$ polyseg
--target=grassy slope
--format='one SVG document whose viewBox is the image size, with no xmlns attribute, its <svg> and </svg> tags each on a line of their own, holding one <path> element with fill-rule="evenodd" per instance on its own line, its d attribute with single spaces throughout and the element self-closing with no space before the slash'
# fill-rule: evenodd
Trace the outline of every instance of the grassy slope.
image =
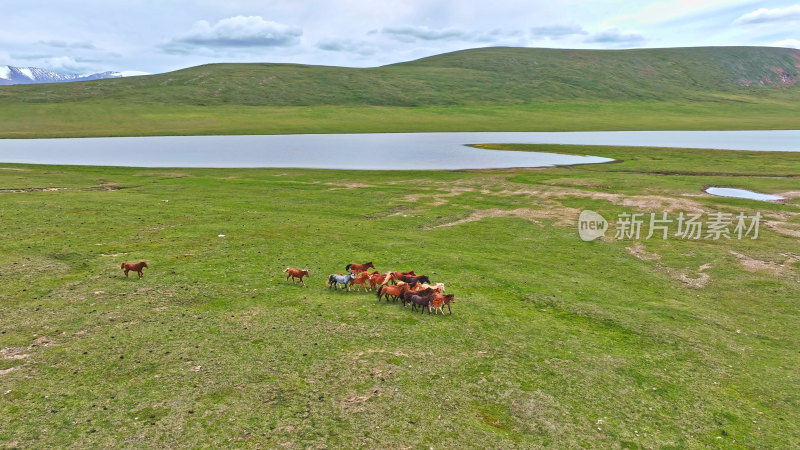
<svg viewBox="0 0 800 450">
<path fill-rule="evenodd" d="M 695 129 L 800 128 L 800 90 L 783 82 L 800 79 L 800 51 L 774 48 L 734 47 L 608 51 L 496 48 L 462 51 L 395 65 L 367 69 L 279 64 L 223 64 L 200 66 L 160 75 L 78 83 L 0 87 L 0 137 L 139 135 L 143 134 L 216 134 L 314 132 L 444 131 L 453 130 Z"/>
<path fill-rule="evenodd" d="M 779 265 L 800 252 L 796 238 L 764 227 L 758 241 L 644 241 L 645 250 L 661 255 L 659 261 L 643 261 L 628 254 L 629 241 L 581 243 L 573 227 L 553 222 L 572 209 L 590 208 L 610 218 L 623 211 L 660 212 L 644 200 L 715 210 L 767 214 L 785 233 L 799 230 L 797 197 L 786 205 L 698 196 L 706 183 L 774 192 L 796 191 L 800 154 L 695 150 L 513 146 L 517 150 L 542 150 L 598 154 L 625 160 L 619 164 L 495 172 L 357 172 L 294 170 L 173 170 L 5 165 L 0 170 L 0 188 L 70 188 L 53 192 L 0 193 L 4 238 L 0 243 L 0 348 L 12 347 L 0 357 L 0 381 L 0 443 L 47 447 L 124 445 L 133 446 L 337 446 L 530 447 L 534 445 L 605 447 L 797 447 L 800 443 L 799 354 L 798 261 L 772 270 L 746 271 L 730 250 Z M 345 263 L 372 259 L 380 270 L 412 268 L 445 282 L 458 298 L 452 317 L 420 315 L 362 293 L 329 292 L 322 286 L 325 274 L 342 271 Z M 554 219 L 491 218 L 442 228 L 430 228 L 464 218 L 475 210 L 520 208 L 552 214 Z M 280 271 L 288 265 L 310 267 L 313 276 L 307 289 L 283 282 Z M 120 276 L 119 261 L 147 259 L 152 267 L 141 281 Z M 710 280 L 706 287 L 692 288 L 669 276 L 676 271 L 698 279 L 705 263 Z M 369 186 L 345 191 L 349 182 Z"/>
</svg>

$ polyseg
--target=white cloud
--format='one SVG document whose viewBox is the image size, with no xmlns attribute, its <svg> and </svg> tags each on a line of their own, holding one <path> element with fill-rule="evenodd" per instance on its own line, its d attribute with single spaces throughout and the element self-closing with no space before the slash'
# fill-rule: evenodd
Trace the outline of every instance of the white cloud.
<svg viewBox="0 0 800 450">
<path fill-rule="evenodd" d="M 623 46 L 641 44 L 646 40 L 644 36 L 637 32 L 633 31 L 624 32 L 616 28 L 610 28 L 597 32 L 591 33 L 583 42 L 590 43 L 607 44 L 613 46 Z"/>
<path fill-rule="evenodd" d="M 532 37 L 536 39 L 549 39 L 554 40 L 563 38 L 568 36 L 581 35 L 587 34 L 587 32 L 581 27 L 577 25 L 556 25 L 554 26 L 543 26 L 531 28 L 530 32 Z"/>
<path fill-rule="evenodd" d="M 402 27 L 389 27 L 381 29 L 381 33 L 399 41 L 406 42 L 413 42 L 417 40 L 428 41 L 451 41 L 474 42 L 480 42 L 484 43 L 493 42 L 507 38 L 520 36 L 521 32 L 514 30 L 505 31 L 498 29 L 480 32 L 471 30 L 452 28 L 431 28 L 424 26 L 404 26 Z"/>
<path fill-rule="evenodd" d="M 780 47 L 795 48 L 800 49 L 800 40 L 794 39 L 787 39 L 785 40 L 779 41 L 772 44 L 771 45 L 771 46 L 776 47 Z"/>
<path fill-rule="evenodd" d="M 740 25 L 768 23 L 773 22 L 783 22 L 800 21 L 800 5 L 794 5 L 784 8 L 778 8 L 772 9 L 762 8 L 743 15 L 734 21 L 734 24 Z"/>
<path fill-rule="evenodd" d="M 197 47 L 214 48 L 243 48 L 266 47 L 285 47 L 297 44 L 302 33 L 302 29 L 266 20 L 259 16 L 236 16 L 220 20 L 213 25 L 204 20 L 196 22 L 188 33 L 174 38 L 162 47 L 166 52 L 177 53 L 186 53 Z"/>
<path fill-rule="evenodd" d="M 362 41 L 355 41 L 347 39 L 324 39 L 319 41 L 316 45 L 317 48 L 325 51 L 334 52 L 344 52 L 357 54 L 366 56 L 376 53 L 377 49 L 372 44 Z"/>
</svg>

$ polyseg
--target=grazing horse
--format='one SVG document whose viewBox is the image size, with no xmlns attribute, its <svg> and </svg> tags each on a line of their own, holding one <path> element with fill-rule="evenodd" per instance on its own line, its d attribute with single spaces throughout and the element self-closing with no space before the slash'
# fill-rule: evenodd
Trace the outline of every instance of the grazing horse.
<svg viewBox="0 0 800 450">
<path fill-rule="evenodd" d="M 133 271 L 138 273 L 139 278 L 143 278 L 142 268 L 149 268 L 146 261 L 141 261 L 137 263 L 123 262 L 121 265 L 121 269 L 124 270 L 125 276 L 128 277 L 129 271 Z"/>
<path fill-rule="evenodd" d="M 353 272 L 357 274 L 366 271 L 371 268 L 375 270 L 375 268 L 372 262 L 366 262 L 368 263 L 360 264 L 348 264 L 345 269 L 346 271 Z"/>
<path fill-rule="evenodd" d="M 392 285 L 383 285 L 379 287 L 376 295 L 379 302 L 383 296 L 388 303 L 390 295 L 396 301 L 398 297 L 402 297 L 409 287 L 407 284 L 403 283 L 404 284 Z"/>
<path fill-rule="evenodd" d="M 296 283 L 295 279 L 298 278 L 303 286 L 306 286 L 303 281 L 303 277 L 310 277 L 308 270 L 301 270 L 288 267 L 282 272 L 287 273 L 287 281 L 291 277 L 293 284 Z"/>
<path fill-rule="evenodd" d="M 356 276 L 354 273 L 350 273 L 347 275 L 342 275 L 330 274 L 328 281 L 328 285 L 329 289 L 333 287 L 338 290 L 338 284 L 343 284 L 348 292 L 349 290 L 349 285 Z"/>
<path fill-rule="evenodd" d="M 360 290 L 360 287 L 364 287 L 365 292 L 368 288 L 366 284 L 370 278 L 370 274 L 367 272 L 361 272 L 351 281 L 351 285 L 357 285 L 355 289 Z"/>
</svg>

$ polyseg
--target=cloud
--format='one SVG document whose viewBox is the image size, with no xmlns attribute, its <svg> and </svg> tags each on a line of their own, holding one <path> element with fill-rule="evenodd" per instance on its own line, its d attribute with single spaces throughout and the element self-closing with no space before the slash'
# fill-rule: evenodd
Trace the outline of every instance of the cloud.
<svg viewBox="0 0 800 450">
<path fill-rule="evenodd" d="M 776 47 L 782 47 L 795 48 L 800 49 L 800 40 L 794 39 L 787 39 L 785 40 L 779 41 L 772 44 L 771 45 L 771 46 Z"/>
<path fill-rule="evenodd" d="M 92 50 L 96 49 L 95 45 L 90 42 L 69 42 L 57 40 L 50 40 L 48 41 L 38 41 L 37 44 L 41 45 L 55 48 L 70 49 L 83 49 Z"/>
<path fill-rule="evenodd" d="M 160 47 L 167 52 L 182 54 L 191 53 L 193 49 L 200 47 L 215 49 L 239 48 L 274 47 L 287 47 L 297 44 L 302 33 L 301 29 L 266 20 L 259 16 L 236 16 L 220 20 L 213 25 L 206 21 L 199 21 L 194 24 L 189 32 L 173 39 Z"/>
<path fill-rule="evenodd" d="M 597 32 L 591 33 L 583 42 L 590 43 L 609 44 L 619 46 L 633 45 L 642 43 L 646 40 L 644 36 L 636 32 L 624 32 L 616 28 L 611 28 Z"/>
<path fill-rule="evenodd" d="M 737 25 L 743 25 L 790 21 L 796 21 L 800 20 L 800 5 L 794 5 L 784 8 L 778 8 L 772 9 L 762 8 L 743 15 L 734 21 L 733 23 Z"/>
<path fill-rule="evenodd" d="M 317 48 L 325 51 L 336 52 L 341 52 L 352 53 L 366 56 L 371 55 L 376 53 L 377 49 L 368 43 L 361 41 L 354 41 L 346 39 L 337 40 L 335 39 L 325 39 L 320 41 L 316 45 Z"/>
<path fill-rule="evenodd" d="M 381 33 L 399 41 L 406 42 L 411 42 L 419 40 L 426 41 L 452 41 L 475 42 L 492 42 L 508 38 L 520 36 L 523 33 L 513 30 L 509 31 L 499 30 L 500 29 L 482 32 L 450 28 L 431 28 L 423 26 L 406 26 L 404 27 L 389 27 L 381 29 Z"/>
<path fill-rule="evenodd" d="M 581 27 L 576 25 L 557 25 L 555 26 L 544 26 L 531 28 L 530 32 L 532 37 L 536 39 L 546 39 L 555 40 L 574 35 L 584 35 L 588 33 Z"/>
</svg>

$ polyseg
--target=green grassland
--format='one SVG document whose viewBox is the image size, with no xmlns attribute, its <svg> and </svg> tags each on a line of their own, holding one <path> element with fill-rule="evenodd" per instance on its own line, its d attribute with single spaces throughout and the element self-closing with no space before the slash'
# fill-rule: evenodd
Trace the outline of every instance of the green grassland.
<svg viewBox="0 0 800 450">
<path fill-rule="evenodd" d="M 0 349 L 0 447 L 338 447 L 529 448 L 537 446 L 627 448 L 795 448 L 800 446 L 800 309 L 796 301 L 800 282 L 799 154 L 674 149 L 496 145 L 489 148 L 591 154 L 615 158 L 623 162 L 573 167 L 461 172 L 386 172 L 279 169 L 160 169 L 0 165 Z M 587 207 L 612 220 L 622 212 L 718 211 L 764 215 L 758 240 L 578 240 L 575 219 Z M 327 290 L 323 280 L 349 263 L 371 260 L 380 271 L 413 269 L 445 284 L 456 297 L 452 316 L 417 314 L 395 303 L 377 302 L 373 294 Z M 705 185 L 740 187 L 771 193 L 794 192 L 784 204 L 712 197 L 701 192 Z M 312 276 L 306 288 L 284 281 L 281 272 L 286 266 L 309 267 Z M 151 263 L 142 280 L 123 277 L 119 263 L 144 259 Z"/>
<path fill-rule="evenodd" d="M 627 50 L 568 50 L 513 48 L 473 49 L 375 68 L 353 68 L 280 64 L 217 64 L 194 67 L 158 75 L 75 83 L 0 86 L 0 138 L 109 136 L 442 131 L 664 130 L 669 129 L 800 129 L 800 50 L 752 47 L 711 47 L 695 48 Z"/>
</svg>

